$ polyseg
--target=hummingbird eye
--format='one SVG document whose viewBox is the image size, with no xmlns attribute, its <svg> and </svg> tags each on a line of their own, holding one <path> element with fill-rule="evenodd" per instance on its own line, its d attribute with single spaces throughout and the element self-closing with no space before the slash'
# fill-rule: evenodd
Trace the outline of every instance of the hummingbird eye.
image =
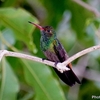
<svg viewBox="0 0 100 100">
<path fill-rule="evenodd" d="M 50 33 L 50 30 L 47 30 L 48 33 Z"/>
</svg>

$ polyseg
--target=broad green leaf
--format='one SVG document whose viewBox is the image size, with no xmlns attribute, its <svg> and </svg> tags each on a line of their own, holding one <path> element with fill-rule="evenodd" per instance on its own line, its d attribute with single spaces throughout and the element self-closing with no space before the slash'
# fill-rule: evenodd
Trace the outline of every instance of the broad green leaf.
<svg viewBox="0 0 100 100">
<path fill-rule="evenodd" d="M 28 21 L 32 21 L 36 23 L 38 22 L 36 18 L 34 17 L 28 12 L 23 9 L 19 8 L 1 8 L 0 11 L 0 20 L 5 26 L 9 27 L 14 31 L 15 35 L 17 38 L 18 39 L 22 41 L 27 45 L 29 49 L 35 53 L 36 52 L 36 48 L 34 44 L 33 43 L 32 37 L 32 33 L 34 29 L 34 26 L 30 25 L 28 22 Z"/>
<path fill-rule="evenodd" d="M 29 85 L 31 85 L 33 89 L 34 89 L 36 94 L 35 95 L 35 100 L 65 100 L 64 94 L 60 86 L 57 81 L 53 76 L 51 72 L 47 66 L 36 62 L 28 61 L 27 62 L 23 60 L 24 61 L 23 64 L 25 64 L 23 68 L 24 68 L 24 70 L 26 81 L 27 81 Z"/>
<path fill-rule="evenodd" d="M 19 90 L 19 86 L 18 81 L 15 75 L 7 61 L 4 61 L 2 67 L 2 79 L 1 83 L 0 96 L 0 100 L 16 100 L 17 98 L 17 94 Z"/>
</svg>

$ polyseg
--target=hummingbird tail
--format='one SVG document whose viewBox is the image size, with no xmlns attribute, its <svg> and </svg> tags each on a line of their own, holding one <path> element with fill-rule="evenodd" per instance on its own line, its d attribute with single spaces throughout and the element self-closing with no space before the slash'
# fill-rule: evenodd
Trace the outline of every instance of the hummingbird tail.
<svg viewBox="0 0 100 100">
<path fill-rule="evenodd" d="M 70 86 L 73 86 L 75 83 L 76 82 L 80 84 L 81 84 L 80 80 L 78 78 L 72 70 L 72 69 L 69 70 L 64 72 L 64 74 L 66 78 L 65 80 L 64 78 L 64 82 Z"/>
<path fill-rule="evenodd" d="M 76 82 L 80 84 L 82 83 L 80 81 L 70 67 L 70 70 L 63 72 L 65 73 L 61 73 L 56 69 L 54 68 L 55 71 L 60 78 L 63 82 L 70 86 L 73 86 L 75 83 Z"/>
</svg>

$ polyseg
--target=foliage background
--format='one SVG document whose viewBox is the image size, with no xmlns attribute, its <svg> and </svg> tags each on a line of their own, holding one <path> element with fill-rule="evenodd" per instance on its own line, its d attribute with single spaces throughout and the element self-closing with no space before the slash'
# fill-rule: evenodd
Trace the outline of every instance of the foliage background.
<svg viewBox="0 0 100 100">
<path fill-rule="evenodd" d="M 40 49 L 40 33 L 38 29 L 28 23 L 28 21 L 32 21 L 39 24 L 43 26 L 48 25 L 53 26 L 56 31 L 58 37 L 61 42 L 70 56 L 82 50 L 91 46 L 99 44 L 100 34 L 100 18 L 96 18 L 94 14 L 89 11 L 71 0 L 43 0 L 0 0 L 0 49 L 7 49 L 7 50 L 20 52 L 45 58 Z M 62 82 L 51 68 L 45 65 L 34 62 L 28 61 L 21 59 L 10 57 L 4 58 L 0 66 L 0 100 L 56 100 L 91 100 L 93 95 L 100 96 L 100 90 L 100 51 L 95 51 L 84 56 L 78 59 L 73 62 L 73 69 L 82 82 L 81 86 L 77 84 L 72 87 L 67 86 Z M 85 0 L 83 1 L 100 11 L 100 0 Z"/>
</svg>

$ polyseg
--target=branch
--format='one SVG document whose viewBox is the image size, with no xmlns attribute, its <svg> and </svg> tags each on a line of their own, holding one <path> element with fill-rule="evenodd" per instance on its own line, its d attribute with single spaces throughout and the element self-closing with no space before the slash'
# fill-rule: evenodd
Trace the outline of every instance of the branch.
<svg viewBox="0 0 100 100">
<path fill-rule="evenodd" d="M 74 2 L 80 5 L 93 13 L 95 13 L 93 14 L 97 17 L 100 17 L 100 12 L 98 10 L 91 6 L 80 0 L 73 0 Z"/>
<path fill-rule="evenodd" d="M 90 52 L 94 51 L 98 49 L 100 49 L 100 45 L 96 45 L 98 46 L 94 46 L 81 51 L 69 58 L 61 64 L 67 65 L 71 62 L 80 57 Z"/>
<path fill-rule="evenodd" d="M 62 74 L 64 70 L 65 71 L 70 70 L 70 69 L 66 67 L 66 66 L 61 63 L 58 63 L 56 66 L 55 62 L 53 62 L 48 60 L 44 60 L 41 58 L 33 56 L 20 53 L 8 51 L 6 50 L 0 50 L 0 62 L 1 60 L 4 56 L 9 56 L 13 57 L 24 58 L 25 59 L 34 61 L 46 64 L 57 69 L 58 70 L 59 70 Z"/>
<path fill-rule="evenodd" d="M 23 58 L 25 59 L 34 61 L 46 64 L 57 69 L 58 70 L 62 73 L 65 71 L 70 70 L 70 69 L 66 67 L 69 63 L 78 58 L 90 52 L 94 51 L 98 49 L 100 49 L 100 45 L 96 45 L 98 46 L 94 46 L 84 50 L 80 52 L 79 52 L 73 56 L 69 58 L 65 61 L 63 63 L 59 63 L 56 65 L 54 64 L 56 63 L 48 60 L 42 60 L 41 58 L 33 56 L 20 53 L 8 51 L 6 50 L 0 50 L 0 62 L 1 60 L 4 56 L 10 56 L 14 57 Z"/>
</svg>

